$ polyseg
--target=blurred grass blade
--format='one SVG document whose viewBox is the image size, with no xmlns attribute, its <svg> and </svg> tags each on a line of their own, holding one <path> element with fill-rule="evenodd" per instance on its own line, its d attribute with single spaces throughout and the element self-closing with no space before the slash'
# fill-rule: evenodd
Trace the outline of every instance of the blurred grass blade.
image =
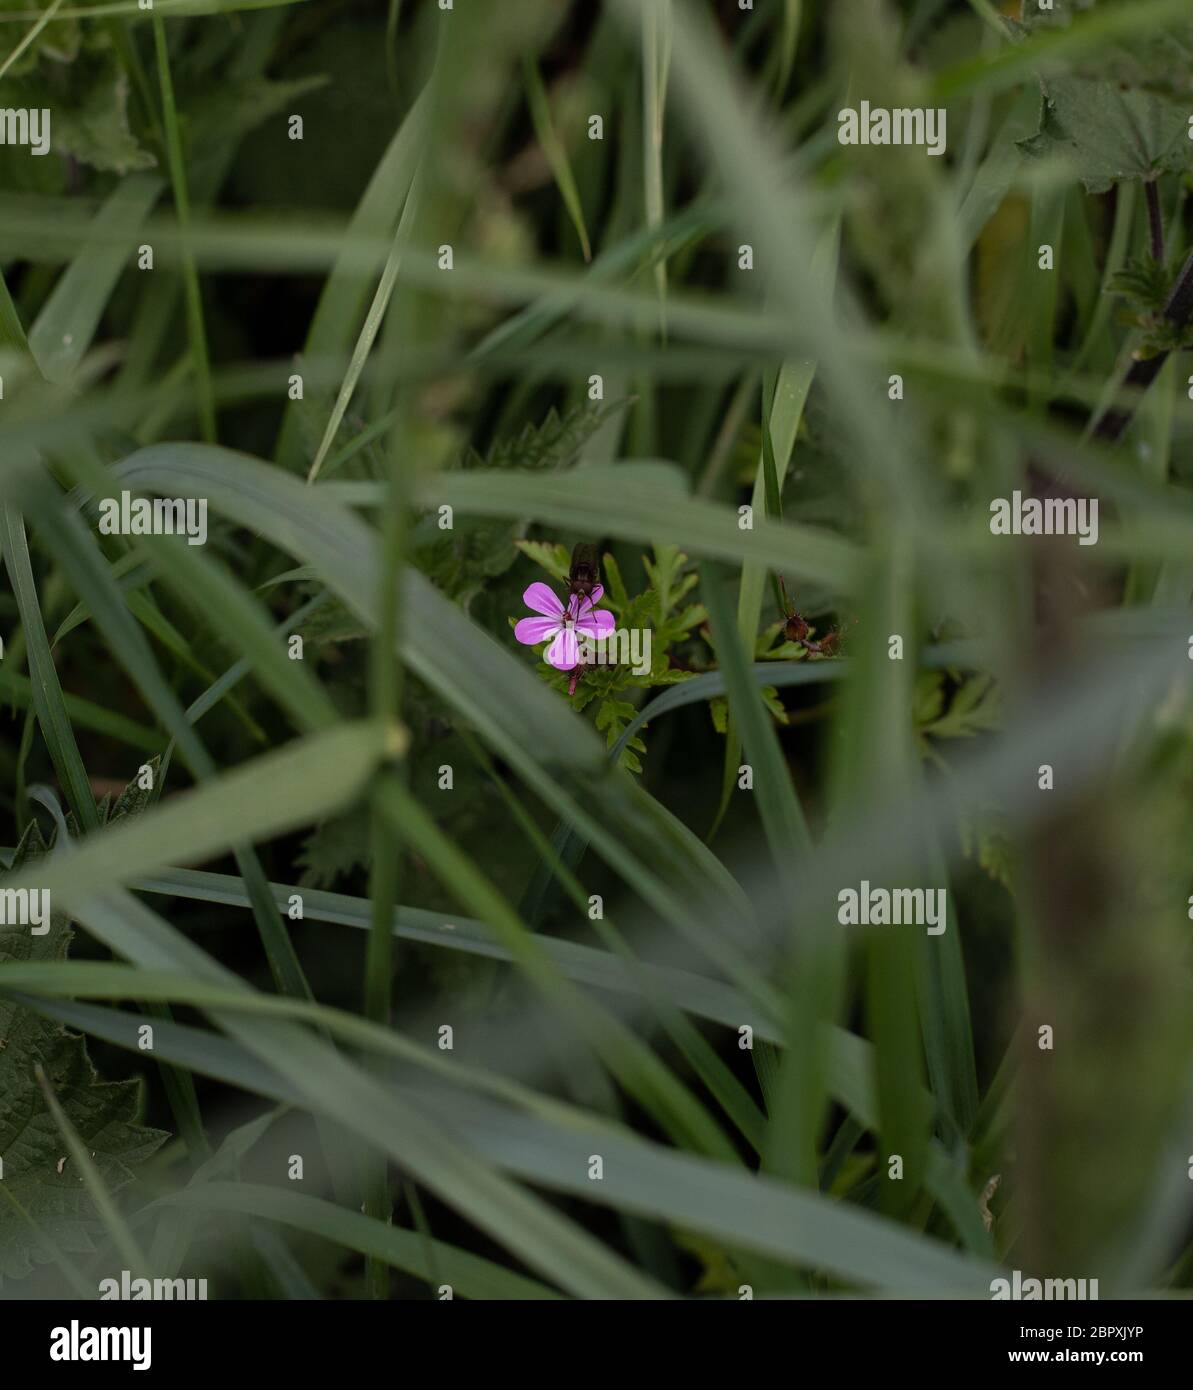
<svg viewBox="0 0 1193 1390">
<path fill-rule="evenodd" d="M 0 547 L 17 602 L 23 630 L 27 641 L 31 691 L 40 726 L 56 771 L 80 826 L 85 833 L 95 830 L 100 823 L 88 777 L 79 752 L 50 649 L 34 583 L 22 516 L 10 503 L 0 503 Z"/>
<path fill-rule="evenodd" d="M 190 199 L 180 123 L 176 105 L 162 7 L 160 3 L 151 15 L 168 164 L 177 217 L 182 236 L 181 251 L 182 273 L 192 364 L 198 390 L 198 410 L 203 436 L 210 444 L 216 440 L 216 416 L 199 275 L 189 238 L 190 216 Z"/>
<path fill-rule="evenodd" d="M 213 1015 L 229 1036 L 266 1068 L 253 1071 L 254 1088 L 278 1099 L 295 1100 L 386 1152 L 426 1186 L 549 1277 L 583 1297 L 657 1297 L 664 1293 L 592 1238 L 521 1189 L 497 1175 L 456 1142 L 445 1129 L 306 1030 L 287 1023 L 213 1010 Z M 63 896 L 77 919 L 114 950 L 143 965 L 196 972 L 206 979 L 242 988 L 239 981 L 123 891 L 90 897 L 76 881 Z M 155 1050 L 174 1061 L 168 1039 L 179 1025 L 156 1025 Z M 203 1036 L 203 1049 L 220 1040 Z"/>
<path fill-rule="evenodd" d="M 554 128 L 547 96 L 537 64 L 532 56 L 528 54 L 523 57 L 523 82 L 536 135 L 550 167 L 570 218 L 577 233 L 586 263 L 592 261 L 592 250 L 585 224 L 581 199 L 566 151 Z"/>
<path fill-rule="evenodd" d="M 46 380 L 56 383 L 69 380 L 93 342 L 99 323 L 119 280 L 128 267 L 138 228 L 154 207 L 165 185 L 159 177 L 133 173 L 120 182 L 94 219 L 95 242 L 81 250 L 58 280 L 29 332 L 29 345 Z"/>
<path fill-rule="evenodd" d="M 561 1295 L 547 1286 L 459 1248 L 440 1241 L 433 1241 L 434 1269 L 429 1261 L 424 1236 L 364 1217 L 316 1197 L 253 1183 L 209 1182 L 158 1200 L 148 1211 L 175 1208 L 205 1212 L 231 1212 L 247 1218 L 270 1220 L 375 1258 L 428 1283 L 447 1282 L 455 1294 L 468 1298 L 504 1300 L 515 1299 L 554 1300 Z"/>
<path fill-rule="evenodd" d="M 167 739 L 156 730 L 91 702 L 79 696 L 63 692 L 64 709 L 72 726 L 93 731 L 115 741 L 144 752 L 161 753 L 166 745 Z M 0 694 L 17 708 L 36 709 L 32 684 L 29 679 L 14 672 L 6 672 L 0 665 Z"/>
<path fill-rule="evenodd" d="M 348 368 L 308 475 L 308 483 L 316 480 L 329 450 L 335 441 L 343 418 L 385 318 L 420 202 L 420 178 L 416 168 L 381 278 L 353 351 Z"/>
<path fill-rule="evenodd" d="M 661 816 L 619 776 L 611 776 L 599 739 L 515 658 L 475 626 L 416 571 L 408 568 L 401 579 L 405 610 L 400 636 L 403 660 L 478 732 L 556 812 L 567 819 L 657 912 L 684 934 L 703 930 L 693 894 L 707 883 L 718 891 L 715 900 L 702 893 L 705 911 L 726 895 L 724 868 L 713 878 L 708 851 L 699 854 L 691 834 L 662 836 Z M 377 623 L 377 535 L 357 517 L 293 478 L 248 457 L 199 445 L 163 445 L 137 452 L 113 471 L 128 484 L 209 498 L 211 506 L 264 535 L 310 566 L 368 627 Z M 762 984 L 730 939 L 710 930 L 703 937 L 744 987 L 757 992 Z M 675 888 L 661 881 L 644 860 L 646 851 L 675 868 L 674 883 L 682 883 L 690 901 L 682 901 Z M 737 912 L 749 909 L 739 891 L 732 899 Z M 635 827 L 632 841 L 618 834 L 623 824 Z"/>
<path fill-rule="evenodd" d="M 425 92 L 419 95 L 387 146 L 346 229 L 345 240 L 388 237 L 406 201 L 422 145 L 428 113 L 428 98 Z M 303 349 L 303 361 L 312 362 L 346 353 L 355 328 L 365 310 L 371 278 L 346 255 L 341 255 L 333 264 L 322 289 Z M 287 401 L 275 457 L 289 470 L 297 467 L 301 453 L 299 402 Z"/>
<path fill-rule="evenodd" d="M 309 823 L 356 798 L 386 749 L 385 733 L 373 723 L 345 723 L 254 760 L 194 790 L 182 793 L 131 820 L 98 833 L 75 848 L 66 862 L 39 866 L 36 885 L 66 900 L 118 885 L 131 876 L 182 862 L 202 860 L 242 842 L 259 840 Z M 11 879 L 34 887 L 28 869 Z"/>
</svg>

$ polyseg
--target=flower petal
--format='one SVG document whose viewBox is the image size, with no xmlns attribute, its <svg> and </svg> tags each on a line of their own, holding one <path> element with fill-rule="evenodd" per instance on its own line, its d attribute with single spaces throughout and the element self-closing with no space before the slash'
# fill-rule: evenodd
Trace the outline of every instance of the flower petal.
<svg viewBox="0 0 1193 1390">
<path fill-rule="evenodd" d="M 564 613 L 564 607 L 560 597 L 545 583 L 540 581 L 531 584 L 524 592 L 523 599 L 527 606 L 533 612 L 558 619 Z"/>
<path fill-rule="evenodd" d="M 615 628 L 615 615 L 607 610 L 591 610 L 584 613 L 576 622 L 576 626 L 579 631 L 589 636 L 594 640 L 604 640 L 611 636 Z"/>
<path fill-rule="evenodd" d="M 570 670 L 579 663 L 579 655 L 577 637 L 574 629 L 566 628 L 559 632 L 555 639 L 544 654 L 544 658 L 548 664 L 560 670 Z"/>
<path fill-rule="evenodd" d="M 593 588 L 589 600 L 593 606 L 598 603 L 603 596 L 604 590 L 602 585 L 596 584 Z"/>
<path fill-rule="evenodd" d="M 552 639 L 560 628 L 560 620 L 554 617 L 532 617 L 519 620 L 514 629 L 514 634 L 517 641 L 527 645 L 534 645 Z"/>
</svg>

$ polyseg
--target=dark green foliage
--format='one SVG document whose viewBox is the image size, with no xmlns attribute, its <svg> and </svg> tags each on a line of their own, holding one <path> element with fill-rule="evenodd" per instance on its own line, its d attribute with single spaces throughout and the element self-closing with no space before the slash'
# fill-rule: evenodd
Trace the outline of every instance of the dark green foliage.
<svg viewBox="0 0 1193 1390">
<path fill-rule="evenodd" d="M 1189 138 L 1190 59 L 1193 55 L 1193 24 L 1193 20 L 1152 36 L 1143 27 L 1140 33 L 1076 64 L 1065 73 L 1040 76 L 1043 101 L 1039 133 L 1019 145 L 1030 156 L 1062 155 L 1069 158 L 1089 192 L 1100 192 L 1121 181 L 1151 179 L 1163 173 L 1193 169 L 1193 142 Z M 1093 10 L 1092 0 L 1059 0 L 1052 12 L 1030 9 L 1022 30 L 1029 35 L 1044 33 L 1072 22 L 1075 12 Z"/>
<path fill-rule="evenodd" d="M 90 1150 L 109 1191 L 116 1192 L 134 1180 L 136 1167 L 150 1157 L 169 1136 L 142 1123 L 143 1095 L 140 1081 L 105 1082 L 89 1060 L 85 1039 L 10 999 L 0 997 L 0 1152 L 6 1201 L 0 1201 L 0 1282 L 27 1277 L 34 1264 L 52 1260 L 46 1241 L 63 1253 L 91 1253 L 101 1228 L 79 1175 L 64 1158 L 67 1150 L 33 1073 L 40 1064 L 71 1123 Z M 6 961 L 65 961 L 72 934 L 68 917 L 52 911 L 49 933 L 34 936 L 28 926 L 0 926 L 0 980 Z M 101 814 L 109 825 L 142 811 L 153 795 L 132 782 L 109 809 L 101 805 Z M 44 860 L 55 846 L 45 842 L 36 822 L 30 822 L 17 848 L 12 867 L 19 869 Z M 152 762 L 155 778 L 159 758 Z"/>
</svg>

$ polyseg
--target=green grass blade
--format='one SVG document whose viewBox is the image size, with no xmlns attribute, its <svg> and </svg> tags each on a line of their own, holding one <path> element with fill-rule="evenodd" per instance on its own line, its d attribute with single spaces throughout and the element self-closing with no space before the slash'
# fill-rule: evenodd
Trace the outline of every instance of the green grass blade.
<svg viewBox="0 0 1193 1390">
<path fill-rule="evenodd" d="M 537 137 L 549 164 L 565 206 L 578 236 L 585 261 L 592 261 L 592 250 L 585 222 L 580 196 L 566 151 L 553 125 L 548 99 L 536 61 L 529 54 L 523 58 L 523 82 L 529 108 Z"/>
<path fill-rule="evenodd" d="M 198 392 L 198 407 L 203 436 L 210 444 L 215 442 L 217 430 L 211 371 L 198 270 L 188 238 L 190 207 L 181 129 L 175 100 L 162 6 L 154 8 L 152 23 L 168 161 L 172 188 L 179 225 L 183 235 L 182 254 L 182 273 L 192 360 Z"/>
<path fill-rule="evenodd" d="M 31 694 L 40 726 L 56 771 L 81 828 L 86 834 L 98 828 L 99 819 L 88 776 L 79 752 L 50 649 L 34 582 L 22 516 L 11 504 L 1 504 L 4 512 L 0 520 L 0 546 L 16 598 L 28 646 Z"/>
<path fill-rule="evenodd" d="M 422 1110 L 330 1050 L 320 1038 L 291 1024 L 218 1011 L 215 1016 L 237 1046 L 235 1054 L 266 1065 L 239 1071 L 263 1094 L 303 1104 L 388 1153 L 430 1190 L 436 1192 L 558 1284 L 584 1297 L 658 1297 L 663 1292 L 594 1240 L 476 1159 Z M 113 949 L 145 966 L 185 970 L 234 987 L 240 983 L 126 893 L 87 897 L 77 887 L 64 896 L 77 919 Z M 219 1049 L 220 1039 L 200 1034 L 200 1068 L 209 1070 L 228 1049 Z M 156 1031 L 155 1046 L 160 1055 L 181 1059 L 170 1047 L 170 1037 L 195 1032 L 161 1024 Z M 115 1023 L 108 1033 L 123 1039 L 131 1036 Z"/>
<path fill-rule="evenodd" d="M 252 761 L 196 789 L 183 793 L 129 821 L 98 832 L 73 850 L 68 859 L 39 867 L 36 886 L 27 870 L 18 875 L 22 887 L 39 886 L 65 898 L 110 888 L 133 876 L 181 862 L 202 860 L 237 844 L 263 839 L 311 822 L 356 798 L 386 749 L 384 732 L 373 723 L 343 723 Z"/>
<path fill-rule="evenodd" d="M 388 238 L 407 199 L 424 136 L 429 104 L 425 93 L 419 96 L 389 143 L 346 229 L 346 239 Z M 354 265 L 350 256 L 342 255 L 332 266 L 324 285 L 307 335 L 303 355 L 310 362 L 347 352 L 354 330 L 364 312 L 371 282 L 368 273 Z M 277 458 L 288 470 L 298 467 L 301 445 L 297 403 L 288 401 L 277 446 Z"/>
<path fill-rule="evenodd" d="M 336 438 L 343 418 L 387 313 L 390 301 L 418 210 L 420 198 L 419 174 L 416 168 L 394 238 L 393 244 L 372 302 L 352 353 L 348 368 L 308 475 L 308 482 L 314 482 L 320 473 L 324 460 Z"/>
<path fill-rule="evenodd" d="M 160 753 L 166 748 L 166 739 L 158 731 L 73 694 L 63 692 L 63 702 L 67 717 L 73 727 L 86 729 L 144 752 Z M 14 672 L 6 672 L 0 666 L 0 693 L 18 708 L 35 710 L 32 684 L 30 680 Z"/>
<path fill-rule="evenodd" d="M 134 252 L 137 231 L 155 205 L 164 186 L 160 177 L 136 173 L 121 181 L 95 217 L 96 242 L 83 247 L 56 284 L 29 333 L 29 345 L 44 376 L 51 382 L 65 382 L 73 375 L 93 341 L 102 316 Z"/>
<path fill-rule="evenodd" d="M 481 915 L 490 924 L 530 982 L 541 991 L 553 1014 L 579 1029 L 626 1088 L 676 1140 L 731 1161 L 735 1152 L 697 1100 L 676 1080 L 656 1056 L 630 1032 L 567 985 L 565 978 L 485 877 L 438 829 L 409 793 L 392 781 L 380 789 L 377 800 L 387 820 L 425 861 L 462 904 Z"/>
<path fill-rule="evenodd" d="M 244 1217 L 274 1221 L 376 1259 L 436 1286 L 441 1282 L 451 1285 L 453 1293 L 467 1298 L 504 1300 L 517 1299 L 553 1300 L 561 1297 L 554 1289 L 442 1241 L 433 1241 L 433 1259 L 429 1259 L 424 1236 L 370 1219 L 313 1196 L 252 1183 L 210 1182 L 158 1200 L 149 1211 L 171 1208 L 201 1212 L 231 1212 Z"/>
</svg>

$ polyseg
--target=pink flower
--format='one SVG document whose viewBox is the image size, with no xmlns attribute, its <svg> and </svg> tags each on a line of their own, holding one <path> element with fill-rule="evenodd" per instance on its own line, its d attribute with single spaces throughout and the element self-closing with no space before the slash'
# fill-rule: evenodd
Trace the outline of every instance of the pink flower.
<svg viewBox="0 0 1193 1390">
<path fill-rule="evenodd" d="M 604 592 L 602 586 L 596 584 L 590 597 L 570 596 L 566 610 L 561 599 L 545 582 L 535 582 L 528 587 L 523 596 L 528 609 L 543 616 L 523 618 L 515 626 L 515 637 L 521 643 L 532 646 L 548 640 L 550 645 L 544 654 L 545 662 L 559 670 L 570 670 L 580 663 L 579 638 L 584 636 L 594 642 L 611 636 L 615 626 L 614 613 L 594 608 Z"/>
</svg>

